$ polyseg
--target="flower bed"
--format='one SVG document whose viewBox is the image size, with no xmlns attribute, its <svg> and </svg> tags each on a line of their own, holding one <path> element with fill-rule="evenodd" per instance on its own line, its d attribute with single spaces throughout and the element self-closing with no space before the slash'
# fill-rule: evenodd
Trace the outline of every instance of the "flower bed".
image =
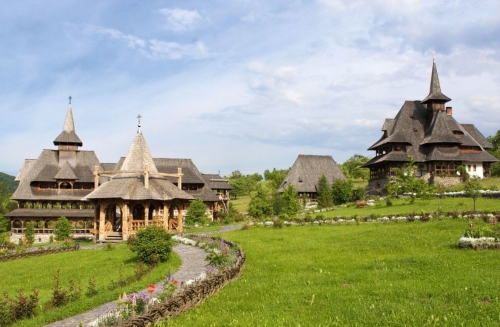
<svg viewBox="0 0 500 327">
<path fill-rule="evenodd" d="M 188 237 L 174 236 L 173 238 L 182 243 L 203 248 L 209 253 L 206 259 L 210 262 L 205 273 L 204 271 L 194 279 L 183 282 L 178 285 L 177 281 L 171 279 L 170 272 L 163 288 L 164 298 L 148 296 L 144 292 L 131 295 L 123 295 L 119 300 L 118 309 L 113 311 L 96 321 L 94 325 L 147 327 L 152 325 L 156 322 L 177 316 L 202 302 L 239 276 L 245 263 L 245 256 L 242 250 L 235 244 L 226 240 L 215 238 L 192 235 Z M 148 290 L 154 291 L 154 286 L 149 285 Z M 219 266 L 214 265 L 212 261 L 219 262 Z M 230 259 L 220 259 L 221 257 Z"/>
<path fill-rule="evenodd" d="M 459 240 L 459 248 L 471 248 L 476 250 L 485 249 L 500 249 L 500 242 L 499 238 L 500 232 L 500 228 L 498 224 L 498 219 L 496 218 L 490 221 L 476 224 L 470 223 L 463 236 Z"/>
</svg>

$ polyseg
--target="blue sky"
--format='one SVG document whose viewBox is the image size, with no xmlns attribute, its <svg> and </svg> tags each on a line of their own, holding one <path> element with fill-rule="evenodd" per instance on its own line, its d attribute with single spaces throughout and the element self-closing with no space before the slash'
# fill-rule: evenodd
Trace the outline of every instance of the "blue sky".
<svg viewBox="0 0 500 327">
<path fill-rule="evenodd" d="M 421 100 L 428 95 L 432 58 L 436 60 L 443 93 L 452 98 L 453 114 L 460 123 L 474 123 L 485 136 L 493 135 L 500 127 L 500 3 L 496 1 L 421 1 L 399 0 L 350 1 L 333 0 L 301 1 L 288 0 L 138 1 L 24 1 L 2 1 L 0 32 L 0 87 L 2 127 L 0 131 L 0 171 L 16 175 L 25 158 L 37 158 L 43 148 L 54 149 L 53 141 L 61 131 L 71 94 L 76 130 L 83 142 L 82 150 L 95 150 L 101 162 L 114 162 L 126 154 L 136 132 L 137 115 L 142 114 L 142 130 L 154 157 L 191 158 L 202 172 L 226 175 L 237 169 L 246 174 L 291 167 L 298 154 L 331 155 L 340 164 L 356 153 L 372 156 L 366 149 L 381 136 L 380 129 L 386 117 L 393 118 L 406 100 Z"/>
</svg>

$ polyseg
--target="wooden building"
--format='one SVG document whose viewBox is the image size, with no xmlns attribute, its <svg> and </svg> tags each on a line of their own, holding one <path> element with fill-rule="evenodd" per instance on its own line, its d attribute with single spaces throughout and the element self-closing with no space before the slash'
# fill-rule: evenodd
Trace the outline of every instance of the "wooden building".
<svg viewBox="0 0 500 327">
<path fill-rule="evenodd" d="M 299 155 L 277 191 L 281 193 L 290 185 L 294 186 L 299 196 L 306 195 L 309 201 L 316 201 L 320 177 L 324 174 L 330 186 L 336 178 L 337 179 L 345 180 L 345 177 L 337 165 L 332 156 L 318 155 Z"/>
<path fill-rule="evenodd" d="M 83 151 L 79 149 L 83 144 L 75 131 L 71 104 L 68 109 L 62 133 L 55 139 L 54 145 L 58 146 L 58 150 L 43 150 L 38 159 L 27 159 L 16 178 L 19 184 L 11 199 L 18 201 L 19 208 L 5 215 L 11 220 L 11 242 L 18 242 L 23 236 L 26 222 L 31 221 L 35 223 L 35 237 L 37 242 L 47 242 L 54 231 L 56 220 L 63 215 L 70 221 L 73 227 L 73 236 L 94 237 L 101 241 L 119 240 L 126 239 L 140 228 L 150 224 L 160 225 L 173 232 L 182 231 L 183 219 L 190 202 L 196 198 L 202 199 L 207 206 L 207 214 L 214 216 L 228 208 L 229 192 L 231 188 L 228 183 L 217 175 L 203 175 L 190 159 L 153 158 L 139 126 L 138 130 L 127 155 L 115 163 L 100 163 L 94 151 Z"/>
<path fill-rule="evenodd" d="M 492 144 L 471 124 L 460 124 L 454 119 L 452 107 L 444 107 L 451 99 L 442 93 L 435 62 L 433 61 L 430 85 L 430 91 L 427 97 L 421 101 L 406 101 L 395 117 L 386 119 L 382 127 L 382 137 L 368 149 L 375 151 L 375 157 L 363 166 L 370 169 L 370 176 L 369 187 L 372 192 L 380 192 L 387 182 L 388 178 L 395 175 L 394 168 L 403 167 L 412 156 L 417 166 L 416 176 L 426 179 L 430 182 L 447 186 L 461 182 L 457 172 L 457 166 L 464 166 L 469 174 L 481 178 L 489 176 L 490 164 L 499 161 L 485 150 L 492 148 Z"/>
</svg>

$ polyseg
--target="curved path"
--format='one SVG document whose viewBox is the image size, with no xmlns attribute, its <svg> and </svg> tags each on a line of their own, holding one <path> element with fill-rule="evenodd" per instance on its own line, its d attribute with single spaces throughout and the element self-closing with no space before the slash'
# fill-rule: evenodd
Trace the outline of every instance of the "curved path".
<svg viewBox="0 0 500 327">
<path fill-rule="evenodd" d="M 180 256 L 182 263 L 180 269 L 172 277 L 180 282 L 193 279 L 201 273 L 205 271 L 205 267 L 207 264 L 205 250 L 190 245 L 178 244 L 172 249 Z M 117 300 L 100 306 L 84 313 L 59 321 L 46 325 L 46 327 L 73 327 L 77 326 L 81 323 L 86 326 L 107 312 L 116 308 L 117 306 Z M 156 283 L 155 293 L 161 292 L 163 285 L 163 281 Z M 146 289 L 142 291 L 148 291 Z"/>
</svg>

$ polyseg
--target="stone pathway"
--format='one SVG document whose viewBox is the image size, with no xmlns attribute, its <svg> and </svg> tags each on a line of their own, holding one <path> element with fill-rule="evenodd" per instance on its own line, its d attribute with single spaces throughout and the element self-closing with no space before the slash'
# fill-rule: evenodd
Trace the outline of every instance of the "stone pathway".
<svg viewBox="0 0 500 327">
<path fill-rule="evenodd" d="M 179 244 L 172 249 L 180 256 L 182 263 L 180 269 L 172 277 L 180 282 L 193 279 L 201 273 L 205 271 L 206 261 L 206 254 L 205 250 L 189 245 Z M 78 326 L 82 322 L 84 326 L 86 326 L 101 316 L 117 307 L 117 302 L 115 301 L 100 306 L 84 313 L 59 321 L 46 325 L 46 327 L 73 327 Z M 161 292 L 163 284 L 163 280 L 155 285 L 155 293 Z M 147 291 L 147 288 L 142 291 Z"/>
<path fill-rule="evenodd" d="M 182 263 L 180 269 L 171 276 L 179 282 L 191 280 L 198 276 L 204 271 L 207 264 L 205 250 L 190 245 L 178 244 L 172 249 L 180 256 Z M 81 314 L 59 321 L 47 325 L 44 327 L 73 327 L 77 326 L 81 323 L 85 326 L 94 321 L 108 312 L 114 310 L 117 306 L 117 301 L 107 303 Z M 215 234 L 228 232 L 242 228 L 242 225 L 225 225 L 218 231 L 203 233 L 197 233 L 201 235 Z M 153 295 L 162 291 L 163 285 L 163 280 L 155 285 L 155 292 Z M 96 245 L 82 246 L 81 249 L 93 249 L 102 247 L 102 244 L 94 244 Z M 147 288 L 142 291 L 147 292 Z"/>
</svg>

